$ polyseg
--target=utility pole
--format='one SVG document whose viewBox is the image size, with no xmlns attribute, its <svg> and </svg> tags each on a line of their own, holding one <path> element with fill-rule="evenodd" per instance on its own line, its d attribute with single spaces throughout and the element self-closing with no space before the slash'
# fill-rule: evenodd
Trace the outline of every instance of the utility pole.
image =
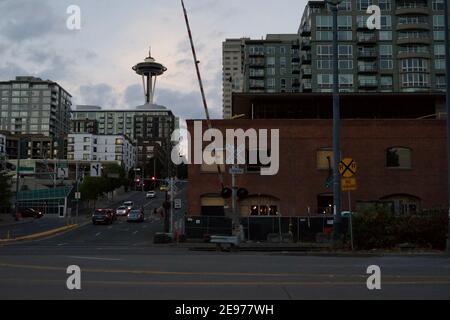
<svg viewBox="0 0 450 320">
<path fill-rule="evenodd" d="M 446 248 L 447 252 L 450 252 L 450 52 L 449 19 L 449 9 L 448 0 L 444 1 L 445 39 L 446 61 L 446 100 L 447 122 L 447 139 L 448 165 L 447 169 L 448 173 L 448 203 L 449 201 L 448 214 L 449 219 L 448 226 L 448 230 L 446 244 Z"/>
<path fill-rule="evenodd" d="M 333 175 L 334 217 L 333 240 L 335 244 L 339 243 L 341 238 L 342 230 L 341 201 L 341 182 L 339 170 L 340 158 L 341 158 L 340 151 L 340 108 L 339 85 L 338 49 L 338 5 L 343 0 L 327 0 L 326 2 L 329 4 L 332 12 L 333 20 L 333 159 Z"/>
</svg>

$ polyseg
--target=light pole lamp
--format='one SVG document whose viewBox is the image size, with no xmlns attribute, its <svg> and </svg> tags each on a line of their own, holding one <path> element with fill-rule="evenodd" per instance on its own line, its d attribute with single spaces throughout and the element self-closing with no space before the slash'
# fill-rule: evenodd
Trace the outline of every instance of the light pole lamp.
<svg viewBox="0 0 450 320">
<path fill-rule="evenodd" d="M 340 110 L 339 87 L 338 51 L 338 5 L 344 0 L 326 0 L 326 3 L 329 4 L 332 12 L 333 22 L 333 99 L 333 174 L 334 217 L 333 240 L 338 244 L 341 237 L 342 231 L 341 200 L 341 182 L 339 170 L 339 166 L 341 157 L 340 146 Z"/>
</svg>

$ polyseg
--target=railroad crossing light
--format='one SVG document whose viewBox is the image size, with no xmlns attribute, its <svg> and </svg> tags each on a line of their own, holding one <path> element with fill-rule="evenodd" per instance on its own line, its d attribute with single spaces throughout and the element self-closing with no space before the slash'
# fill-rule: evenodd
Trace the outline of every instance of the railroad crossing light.
<svg viewBox="0 0 450 320">
<path fill-rule="evenodd" d="M 221 194 L 222 198 L 227 199 L 231 198 L 232 194 L 232 190 L 229 188 L 223 188 L 221 192 Z"/>
</svg>

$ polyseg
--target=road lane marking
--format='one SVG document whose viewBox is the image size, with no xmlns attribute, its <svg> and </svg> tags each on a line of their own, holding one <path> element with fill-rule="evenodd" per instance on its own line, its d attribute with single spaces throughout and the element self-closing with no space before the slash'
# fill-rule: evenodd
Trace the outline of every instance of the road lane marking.
<svg viewBox="0 0 450 320">
<path fill-rule="evenodd" d="M 135 235 L 140 231 L 135 231 L 134 233 L 133 231 L 133 235 Z"/>
<path fill-rule="evenodd" d="M 73 256 L 68 256 L 68 258 L 75 259 L 87 260 L 104 261 L 123 261 L 123 259 L 113 258 L 109 258 L 91 257 Z"/>
<path fill-rule="evenodd" d="M 58 246 L 65 246 L 69 244 L 67 243 L 62 243 L 58 244 Z"/>
<path fill-rule="evenodd" d="M 246 276 L 253 277 L 271 277 L 276 278 L 281 277 L 285 278 L 292 277 L 298 277 L 311 278 L 315 277 L 326 278 L 330 278 L 331 275 L 333 279 L 341 278 L 366 279 L 368 276 L 361 274 L 323 274 L 319 273 L 315 274 L 293 273 L 252 273 L 238 272 L 234 273 L 230 272 L 186 272 L 168 271 L 146 270 L 107 269 L 91 269 L 85 268 L 82 272 L 91 273 L 124 274 L 147 275 L 176 276 L 237 276 L 242 277 Z M 450 284 L 450 276 L 418 275 L 383 275 L 384 282 L 410 284 L 435 283 Z M 14 268 L 47 271 L 65 271 L 65 268 L 51 266 L 31 265 L 25 265 L 4 263 L 0 263 L 0 267 L 9 268 Z M 334 284 L 338 281 L 327 281 L 329 283 Z M 284 285 L 284 282 L 278 282 Z M 288 284 L 292 282 L 285 282 Z"/>
<path fill-rule="evenodd" d="M 94 236 L 97 237 L 101 235 L 101 232 L 99 232 Z"/>
</svg>

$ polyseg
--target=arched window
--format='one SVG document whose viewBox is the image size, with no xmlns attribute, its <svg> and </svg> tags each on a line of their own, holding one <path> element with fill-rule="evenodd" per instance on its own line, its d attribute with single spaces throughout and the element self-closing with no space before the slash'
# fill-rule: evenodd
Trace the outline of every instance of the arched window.
<svg viewBox="0 0 450 320">
<path fill-rule="evenodd" d="M 411 149 L 403 147 L 393 147 L 388 149 L 387 148 L 386 157 L 386 164 L 387 168 L 412 169 L 410 168 L 412 167 L 411 156 L 412 152 Z"/>
</svg>

